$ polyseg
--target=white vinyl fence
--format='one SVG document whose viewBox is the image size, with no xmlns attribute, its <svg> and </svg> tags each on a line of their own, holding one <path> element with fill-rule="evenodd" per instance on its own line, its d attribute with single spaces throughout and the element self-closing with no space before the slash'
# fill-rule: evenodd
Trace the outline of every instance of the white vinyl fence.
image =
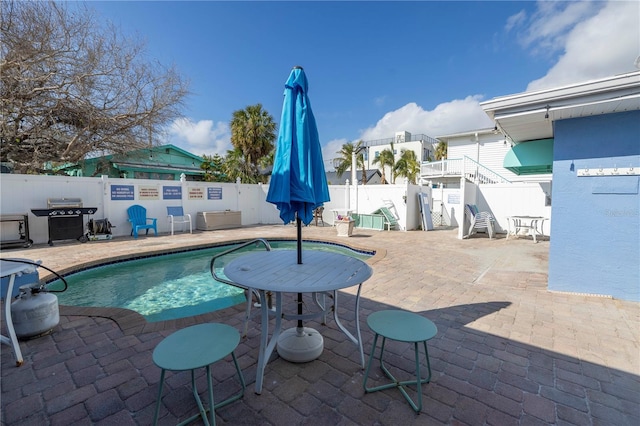
<svg viewBox="0 0 640 426">
<path fill-rule="evenodd" d="M 102 177 L 74 177 L 8 174 L 1 174 L 0 179 L 0 215 L 28 214 L 30 237 L 36 244 L 46 243 L 48 239 L 48 217 L 36 217 L 30 209 L 46 209 L 49 198 L 81 198 L 84 207 L 94 207 L 98 210 L 93 216 L 85 216 L 85 224 L 90 219 L 108 219 L 113 226 L 113 237 L 129 235 L 131 230 L 126 211 L 133 204 L 143 205 L 147 210 L 147 216 L 158 218 L 158 232 L 169 233 L 166 206 L 183 206 L 185 213 L 191 214 L 194 227 L 198 211 L 241 211 L 242 225 L 281 224 L 278 209 L 272 204 L 265 201 L 269 185 L 253 184 L 126 179 Z M 500 231 L 506 229 L 506 216 L 514 214 L 550 217 L 551 207 L 547 206 L 550 184 L 513 184 L 477 185 L 467 182 L 459 189 L 439 189 L 405 183 L 390 185 L 329 185 L 331 201 L 325 203 L 324 218 L 326 223 L 333 223 L 332 209 L 350 210 L 355 213 L 372 213 L 381 207 L 391 205 L 391 209 L 398 219 L 401 231 L 421 230 L 421 220 L 417 194 L 422 191 L 435 214 L 442 214 L 444 226 L 459 226 L 464 220 L 464 203 L 476 203 L 481 210 L 489 209 L 497 219 Z M 2 241 L 14 239 L 17 231 L 15 222 L 0 222 Z M 548 235 L 550 224 L 545 222 L 544 232 Z"/>
<path fill-rule="evenodd" d="M 29 223 L 30 237 L 36 244 L 46 243 L 48 239 L 48 217 L 36 217 L 30 209 L 47 209 L 47 199 L 58 198 L 80 198 L 84 207 L 97 207 L 96 214 L 84 217 L 85 223 L 90 219 L 108 219 L 113 226 L 113 237 L 129 235 L 131 230 L 126 211 L 132 204 L 139 204 L 147 208 L 147 217 L 158 218 L 158 232 L 169 233 L 166 206 L 183 206 L 185 213 L 191 214 L 194 227 L 198 211 L 241 211 L 242 225 L 269 224 L 281 224 L 278 209 L 272 204 L 265 201 L 269 185 L 232 183 L 123 179 L 116 179 L 105 177 L 74 177 L 12 174 L 2 174 L 0 178 L 0 215 L 27 214 Z M 417 208 L 417 193 L 421 188 L 414 185 L 394 185 L 358 186 L 358 202 L 356 198 L 356 187 L 347 185 L 330 185 L 331 202 L 325 203 L 325 221 L 332 224 L 333 218 L 332 209 L 349 209 L 369 214 L 384 205 L 384 199 L 392 202 L 398 215 L 401 229 L 416 229 L 420 223 Z M 3 241 L 14 239 L 17 229 L 15 222 L 0 222 Z"/>
</svg>

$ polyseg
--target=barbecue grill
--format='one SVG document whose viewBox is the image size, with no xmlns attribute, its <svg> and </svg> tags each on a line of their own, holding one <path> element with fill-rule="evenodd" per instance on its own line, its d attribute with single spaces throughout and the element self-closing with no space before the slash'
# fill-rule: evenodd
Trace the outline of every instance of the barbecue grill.
<svg viewBox="0 0 640 426">
<path fill-rule="evenodd" d="M 84 215 L 92 215 L 97 211 L 97 207 L 84 207 L 81 198 L 51 198 L 47 200 L 47 209 L 30 209 L 35 216 L 42 217 L 48 217 L 48 225 L 49 239 L 48 244 L 52 246 L 54 240 L 61 240 L 76 239 L 84 244 L 88 239 L 84 231 Z"/>
</svg>

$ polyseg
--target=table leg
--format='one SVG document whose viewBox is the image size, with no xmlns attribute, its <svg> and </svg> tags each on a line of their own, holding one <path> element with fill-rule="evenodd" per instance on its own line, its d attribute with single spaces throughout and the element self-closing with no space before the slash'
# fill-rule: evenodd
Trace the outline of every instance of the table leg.
<svg viewBox="0 0 640 426">
<path fill-rule="evenodd" d="M 541 237 L 544 236 L 544 235 L 543 229 L 544 219 L 536 219 L 532 221 L 532 227 L 534 234 L 533 240 L 534 238 L 534 242 L 538 243 L 537 242 L 536 235 Z M 540 230 L 538 230 L 538 223 L 540 223 Z"/>
<path fill-rule="evenodd" d="M 273 334 L 269 340 L 269 310 L 268 303 L 261 303 L 261 334 L 260 345 L 256 377 L 255 394 L 261 394 L 264 376 L 264 371 L 270 357 L 277 343 L 281 331 L 282 315 L 282 292 L 276 292 L 276 320 Z M 261 301 L 266 301 L 266 291 L 260 290 Z"/>
<path fill-rule="evenodd" d="M 11 313 L 12 292 L 14 287 L 16 274 L 10 275 L 7 291 L 7 294 L 5 298 L 5 316 L 9 337 L 1 336 L 1 342 L 12 346 L 13 351 L 16 359 L 16 365 L 21 366 L 24 361 L 13 324 Z"/>
<path fill-rule="evenodd" d="M 360 296 L 362 285 L 363 284 L 359 284 L 357 292 L 355 306 L 355 313 L 356 333 L 357 337 L 354 337 L 339 320 L 338 309 L 338 291 L 334 289 L 334 319 L 337 325 L 344 334 L 353 342 L 358 346 L 360 354 L 361 364 L 361 368 L 364 369 L 365 365 L 363 347 L 359 319 L 359 308 Z"/>
</svg>

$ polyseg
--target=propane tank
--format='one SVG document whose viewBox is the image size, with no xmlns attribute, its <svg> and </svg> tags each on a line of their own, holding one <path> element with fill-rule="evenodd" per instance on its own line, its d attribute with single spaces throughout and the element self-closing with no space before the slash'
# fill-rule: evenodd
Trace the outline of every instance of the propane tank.
<svg viewBox="0 0 640 426">
<path fill-rule="evenodd" d="M 57 297 L 53 294 L 44 291 L 40 288 L 29 285 L 20 286 L 20 294 L 17 299 L 11 305 L 11 312 L 14 327 L 17 337 L 22 338 L 36 337 L 52 330 L 59 322 L 59 310 Z"/>
</svg>

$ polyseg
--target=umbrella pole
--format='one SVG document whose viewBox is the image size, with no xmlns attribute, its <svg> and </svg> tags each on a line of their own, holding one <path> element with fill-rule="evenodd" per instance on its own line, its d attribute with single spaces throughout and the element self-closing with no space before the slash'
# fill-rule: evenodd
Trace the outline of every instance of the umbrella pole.
<svg viewBox="0 0 640 426">
<path fill-rule="evenodd" d="M 302 319 L 298 319 L 297 327 L 288 329 L 281 333 L 277 341 L 277 347 L 278 353 L 283 359 L 293 362 L 308 362 L 318 358 L 321 354 L 324 346 L 322 335 L 315 329 L 304 327 Z M 298 264 L 302 264 L 302 242 L 301 219 L 296 217 L 297 233 L 297 246 Z M 297 311 L 300 318 L 303 312 L 303 300 L 302 293 L 298 293 L 298 307 Z"/>
<path fill-rule="evenodd" d="M 297 223 L 297 263 L 302 265 L 302 233 L 301 220 L 298 216 L 296 219 Z M 302 304 L 303 302 L 302 297 L 302 293 L 298 293 L 298 315 L 302 315 Z M 303 328 L 303 324 L 301 319 L 299 319 L 297 324 L 298 332 L 302 334 Z"/>
<path fill-rule="evenodd" d="M 302 264 L 302 235 L 301 220 L 298 216 L 296 219 L 297 223 L 297 262 L 298 264 Z"/>
</svg>

